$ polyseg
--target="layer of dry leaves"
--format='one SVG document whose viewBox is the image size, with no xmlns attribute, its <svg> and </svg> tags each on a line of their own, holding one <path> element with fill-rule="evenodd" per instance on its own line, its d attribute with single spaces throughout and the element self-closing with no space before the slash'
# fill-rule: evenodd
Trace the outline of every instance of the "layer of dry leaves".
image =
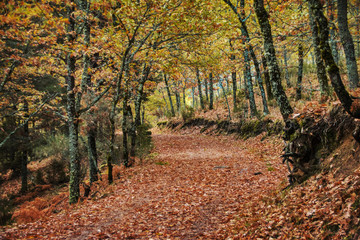
<svg viewBox="0 0 360 240">
<path fill-rule="evenodd" d="M 268 196 L 286 179 L 286 171 L 283 165 L 279 165 L 282 146 L 282 142 L 275 138 L 269 138 L 260 142 L 261 136 L 244 141 L 222 136 L 184 135 L 162 134 L 153 136 L 156 147 L 151 159 L 141 165 L 123 171 L 120 179 L 107 190 L 108 194 L 103 194 L 95 200 L 89 199 L 73 207 L 64 209 L 56 214 L 47 215 L 37 222 L 16 225 L 5 229 L 0 234 L 0 238 L 23 239 L 29 238 L 44 239 L 102 239 L 106 238 L 133 239 L 223 239 L 232 234 L 233 220 L 244 208 L 248 204 L 256 201 L 263 196 Z"/>
</svg>

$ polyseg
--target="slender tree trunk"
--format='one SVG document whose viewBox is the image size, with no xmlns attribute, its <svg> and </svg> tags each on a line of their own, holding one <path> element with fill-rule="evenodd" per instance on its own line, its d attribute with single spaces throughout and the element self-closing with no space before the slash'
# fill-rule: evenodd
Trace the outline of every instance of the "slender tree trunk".
<svg viewBox="0 0 360 240">
<path fill-rule="evenodd" d="M 123 114 L 122 123 L 123 141 L 123 163 L 125 167 L 129 167 L 129 157 L 128 138 L 128 132 L 129 134 L 128 127 L 128 121 L 130 113 L 129 112 L 129 108 L 131 109 L 129 105 L 128 104 L 128 94 L 130 94 L 126 92 L 123 101 Z"/>
<path fill-rule="evenodd" d="M 185 85 L 183 88 L 182 86 L 183 98 L 183 107 L 185 110 L 186 106 L 186 90 Z"/>
<path fill-rule="evenodd" d="M 23 127 L 23 134 L 24 142 L 23 147 L 25 148 L 22 153 L 21 172 L 21 193 L 25 194 L 28 190 L 28 180 L 27 182 L 28 174 L 27 164 L 28 162 L 28 152 L 29 146 L 28 148 L 29 140 L 29 126 L 28 121 Z M 24 117 L 26 120 L 29 116 L 29 110 L 28 103 L 25 99 L 23 110 L 25 114 L 24 113 Z"/>
<path fill-rule="evenodd" d="M 67 90 L 67 119 L 69 134 L 69 144 L 70 166 L 69 198 L 69 203 L 72 204 L 77 202 L 80 196 L 80 164 L 78 144 L 78 115 L 76 111 L 75 83 L 75 68 L 76 58 L 70 53 L 68 53 L 66 58 L 67 68 L 66 80 Z M 67 8 L 68 19 L 69 21 L 67 29 L 68 34 L 67 37 L 69 42 L 74 42 L 76 37 L 73 33 L 75 32 L 75 17 L 73 16 L 75 11 L 75 5 Z"/>
<path fill-rule="evenodd" d="M 359 78 L 356 60 L 355 53 L 355 49 L 352 37 L 350 31 L 349 31 L 347 15 L 347 0 L 338 0 L 338 22 L 340 39 L 343 46 L 346 59 L 347 72 L 348 80 L 349 78 L 350 88 L 354 89 L 358 87 L 359 85 Z"/>
<path fill-rule="evenodd" d="M 237 110 L 237 104 L 236 99 L 237 101 L 236 97 L 237 99 L 237 90 L 236 77 L 236 73 L 234 70 L 232 73 L 232 80 L 233 96 L 233 106 L 234 112 L 236 108 Z"/>
<path fill-rule="evenodd" d="M 208 81 L 205 77 L 204 79 L 204 83 L 205 91 L 205 96 L 206 102 L 209 102 L 208 89 Z"/>
<path fill-rule="evenodd" d="M 214 96 L 213 87 L 213 76 L 211 72 L 209 75 L 209 109 L 212 110 L 213 108 L 213 100 Z"/>
<path fill-rule="evenodd" d="M 287 49 L 285 45 L 283 47 L 284 66 L 285 66 L 285 76 L 287 87 L 290 88 L 291 86 L 290 77 L 288 69 L 288 64 L 287 59 L 288 61 L 287 53 Z"/>
<path fill-rule="evenodd" d="M 175 112 L 172 100 L 169 86 L 167 76 L 166 78 L 166 74 L 164 74 L 164 79 L 165 83 L 168 96 L 171 110 L 171 116 L 174 117 L 175 117 Z"/>
<path fill-rule="evenodd" d="M 176 102 L 177 112 L 180 113 L 181 109 L 181 105 L 180 92 L 179 94 L 178 90 L 175 91 L 175 96 Z"/>
<path fill-rule="evenodd" d="M 302 44 L 299 44 L 298 51 L 299 60 L 298 65 L 299 63 L 298 70 L 298 75 L 296 89 L 296 100 L 300 100 L 301 99 L 302 91 L 302 87 L 303 69 L 303 48 Z"/>
<path fill-rule="evenodd" d="M 255 10 L 264 40 L 265 57 L 269 67 L 270 80 L 272 85 L 272 89 L 277 101 L 281 113 L 284 120 L 285 121 L 293 111 L 286 95 L 281 84 L 281 76 L 279 67 L 277 63 L 275 50 L 274 46 L 271 31 L 271 27 L 268 18 L 269 17 L 264 7 L 263 0 L 254 0 L 254 6 Z"/>
<path fill-rule="evenodd" d="M 262 55 L 262 61 L 264 72 L 264 79 L 266 87 L 267 96 L 268 100 L 272 100 L 274 98 L 273 95 L 271 88 L 270 77 L 267 65 L 266 60 L 264 55 Z"/>
<path fill-rule="evenodd" d="M 142 107 L 143 108 L 142 111 L 142 119 L 141 123 L 144 124 L 145 124 L 145 107 L 143 104 Z"/>
<path fill-rule="evenodd" d="M 328 83 L 328 79 L 326 73 L 326 71 L 323 59 L 321 58 L 320 37 L 319 39 L 318 27 L 316 23 L 315 22 L 312 12 L 309 6 L 309 20 L 312 33 L 312 38 L 314 47 L 316 66 L 316 71 L 322 97 L 330 94 L 330 91 Z"/>
<path fill-rule="evenodd" d="M 256 106 L 254 94 L 252 81 L 251 77 L 250 66 L 249 54 L 248 50 L 245 50 L 244 53 L 244 57 L 245 67 L 246 77 L 245 79 L 248 92 L 249 100 L 251 115 L 252 116 L 258 117 L 258 114 Z"/>
<path fill-rule="evenodd" d="M 98 123 L 94 122 L 93 126 L 91 126 L 87 133 L 88 145 L 88 151 L 90 170 L 90 183 L 92 183 L 96 181 L 98 181 L 98 177 L 97 156 L 96 137 L 97 133 L 97 124 Z"/>
<path fill-rule="evenodd" d="M 201 109 L 205 109 L 205 108 L 202 95 L 201 83 L 199 70 L 197 67 L 196 72 L 196 76 L 198 84 L 198 86 L 199 96 Z"/>
<path fill-rule="evenodd" d="M 336 27 L 334 21 L 334 8 L 335 10 L 334 4 L 334 0 L 328 0 L 328 10 L 329 20 L 332 27 L 329 28 L 330 36 L 329 42 L 331 47 L 332 54 L 337 65 L 339 62 L 339 54 L 337 49 L 336 38 Z"/>
<path fill-rule="evenodd" d="M 192 107 L 195 108 L 195 87 L 192 87 Z"/>
</svg>

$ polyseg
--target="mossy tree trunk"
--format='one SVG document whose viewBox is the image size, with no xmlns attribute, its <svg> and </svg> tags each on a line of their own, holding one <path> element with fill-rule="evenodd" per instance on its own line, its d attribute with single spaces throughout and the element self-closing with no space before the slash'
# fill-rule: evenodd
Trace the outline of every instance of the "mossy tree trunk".
<svg viewBox="0 0 360 240">
<path fill-rule="evenodd" d="M 303 48 L 302 44 L 299 44 L 298 49 L 298 58 L 299 56 L 298 63 L 298 74 L 297 78 L 296 93 L 296 100 L 300 100 L 302 97 L 302 88 L 303 70 L 303 61 L 304 63 L 303 56 Z"/>
<path fill-rule="evenodd" d="M 67 105 L 66 103 L 68 129 L 69 139 L 70 171 L 69 194 L 69 204 L 77 203 L 80 196 L 80 190 L 79 186 L 80 182 L 80 164 L 78 144 L 78 114 L 76 110 L 75 81 L 75 67 L 76 59 L 70 51 L 66 57 L 67 72 L 65 78 L 67 89 Z M 67 38 L 70 43 L 74 42 L 76 38 L 75 33 L 75 19 L 74 15 L 75 11 L 75 5 L 67 6 L 67 14 L 69 22 L 67 28 Z"/>
<path fill-rule="evenodd" d="M 264 40 L 264 47 L 266 60 L 268 64 L 269 68 L 270 80 L 272 85 L 272 89 L 274 94 L 281 113 L 284 120 L 285 121 L 293 111 L 292 107 L 291 107 L 287 97 L 283 88 L 281 84 L 281 76 L 279 67 L 277 63 L 276 55 L 272 37 L 271 28 L 269 21 L 269 16 L 264 7 L 263 0 L 254 0 L 254 7 Z"/>
<path fill-rule="evenodd" d="M 264 54 L 262 54 L 262 61 L 263 69 L 264 79 L 266 87 L 266 91 L 268 100 L 272 100 L 274 97 L 271 88 L 270 77 L 269 73 L 268 68 Z"/>
<path fill-rule="evenodd" d="M 339 54 L 337 49 L 336 38 L 336 26 L 334 22 L 334 14 L 335 8 L 334 4 L 335 4 L 334 0 L 327 0 L 328 4 L 327 5 L 328 14 L 329 18 L 329 22 L 327 22 L 331 24 L 331 27 L 329 27 L 329 31 L 330 35 L 329 41 L 331 49 L 331 50 L 334 60 L 338 65 L 339 61 Z"/>
<path fill-rule="evenodd" d="M 169 100 L 170 107 L 171 111 L 171 116 L 174 117 L 175 117 L 175 112 L 171 96 L 170 88 L 169 86 L 168 79 L 165 73 L 163 74 L 165 75 L 163 75 L 166 88 Z"/>
<path fill-rule="evenodd" d="M 253 88 L 251 73 L 250 71 L 249 54 L 248 50 L 245 50 L 244 53 L 245 71 L 245 79 L 248 96 L 249 100 L 251 116 L 258 116 L 257 108 L 256 106 Z"/>
<path fill-rule="evenodd" d="M 329 90 L 328 80 L 325 67 L 324 62 L 321 56 L 320 38 L 319 37 L 318 27 L 316 23 L 315 22 L 312 12 L 309 7 L 309 20 L 312 33 L 312 41 L 313 41 L 315 57 L 316 67 L 317 76 L 320 87 L 321 95 L 325 96 L 330 94 L 330 88 Z"/>
<path fill-rule="evenodd" d="M 26 122 L 23 127 L 23 149 L 21 158 L 21 193 L 25 194 L 28 190 L 28 171 L 27 166 L 28 162 L 28 158 L 29 140 L 30 142 L 29 133 L 29 126 L 28 122 Z M 24 118 L 27 119 L 29 116 L 29 110 L 28 103 L 25 99 L 24 102 L 23 110 L 24 114 Z"/>
<path fill-rule="evenodd" d="M 338 19 L 339 33 L 342 45 L 343 45 L 346 61 L 347 71 L 347 75 L 349 80 L 350 86 L 353 89 L 358 87 L 359 85 L 359 78 L 356 60 L 355 53 L 355 49 L 353 39 L 349 30 L 348 24 L 347 13 L 347 0 L 338 0 Z"/>
<path fill-rule="evenodd" d="M 200 104 L 201 109 L 205 109 L 205 107 L 202 94 L 202 89 L 201 84 L 200 73 L 198 68 L 196 68 L 196 74 L 198 89 L 199 94 Z"/>
<path fill-rule="evenodd" d="M 213 87 L 213 75 L 211 72 L 209 75 L 209 109 L 212 110 L 213 108 L 213 100 L 214 96 Z"/>
</svg>

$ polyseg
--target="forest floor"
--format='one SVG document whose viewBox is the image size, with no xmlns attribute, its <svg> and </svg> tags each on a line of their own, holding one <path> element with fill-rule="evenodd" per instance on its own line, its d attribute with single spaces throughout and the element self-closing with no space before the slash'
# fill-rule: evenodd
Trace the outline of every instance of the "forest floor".
<svg viewBox="0 0 360 240">
<path fill-rule="evenodd" d="M 246 206 L 274 193 L 285 186 L 287 172 L 280 159 L 283 143 L 278 136 L 268 137 L 261 141 L 262 135 L 246 140 L 240 140 L 230 136 L 207 136 L 194 133 L 187 134 L 164 132 L 153 134 L 155 148 L 148 158 L 133 168 L 122 170 L 119 179 L 106 189 L 107 193 L 102 193 L 100 197 L 89 198 L 74 206 L 66 207 L 55 214 L 45 215 L 39 220 L 31 223 L 17 224 L 3 228 L 0 232 L 0 239 L 26 239 L 30 238 L 39 239 L 104 239 L 108 238 L 119 239 L 223 239 L 232 234 L 234 222 L 238 213 L 244 211 Z"/>
</svg>

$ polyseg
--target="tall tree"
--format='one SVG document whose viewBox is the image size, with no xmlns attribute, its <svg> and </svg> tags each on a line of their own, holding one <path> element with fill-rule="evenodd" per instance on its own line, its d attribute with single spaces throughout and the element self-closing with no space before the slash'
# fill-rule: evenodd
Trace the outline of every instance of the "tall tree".
<svg viewBox="0 0 360 240">
<path fill-rule="evenodd" d="M 201 109 L 205 109 L 204 101 L 203 100 L 201 82 L 199 68 L 196 68 L 196 76 L 198 88 L 200 103 Z"/>
<path fill-rule="evenodd" d="M 213 86 L 213 76 L 212 71 L 209 75 L 209 109 L 212 110 L 213 108 L 214 94 L 213 89 L 214 91 Z"/>
<path fill-rule="evenodd" d="M 316 69 L 317 76 L 320 87 L 321 95 L 326 96 L 324 95 L 329 95 L 329 89 L 328 80 L 325 67 L 324 62 L 321 56 L 320 40 L 318 31 L 318 27 L 315 21 L 312 11 L 310 9 L 310 5 L 309 8 L 309 20 L 312 33 L 312 40 L 314 48 L 315 57 Z"/>
<path fill-rule="evenodd" d="M 347 75 L 349 80 L 350 86 L 353 89 L 358 87 L 359 85 L 359 78 L 356 60 L 355 53 L 355 49 L 353 39 L 349 30 L 348 24 L 347 13 L 348 13 L 347 8 L 347 0 L 338 0 L 338 22 L 340 39 L 344 49 L 346 60 L 347 71 Z"/>
<path fill-rule="evenodd" d="M 271 30 L 271 26 L 269 22 L 269 16 L 265 9 L 263 0 L 254 0 L 254 7 L 260 27 L 264 40 L 264 47 L 266 60 L 268 64 L 269 68 L 270 79 L 272 88 L 274 94 L 281 113 L 284 120 L 286 120 L 293 111 L 292 107 L 291 107 L 287 97 L 283 88 L 281 84 L 281 76 L 279 67 L 276 59 L 276 55 L 272 37 Z"/>
<path fill-rule="evenodd" d="M 303 70 L 303 61 L 304 63 L 303 54 L 303 47 L 301 43 L 300 43 L 298 47 L 298 74 L 297 78 L 296 93 L 296 100 L 300 100 L 302 96 L 302 88 Z"/>
</svg>

